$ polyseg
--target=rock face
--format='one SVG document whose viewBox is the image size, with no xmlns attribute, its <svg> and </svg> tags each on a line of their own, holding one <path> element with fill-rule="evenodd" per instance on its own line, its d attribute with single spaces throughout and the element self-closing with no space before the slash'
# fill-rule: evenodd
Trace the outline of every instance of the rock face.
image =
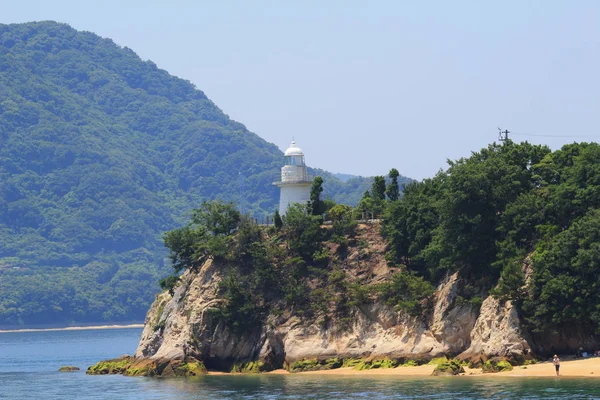
<svg viewBox="0 0 600 400">
<path fill-rule="evenodd" d="M 341 321 L 333 319 L 327 323 L 303 320 L 290 309 L 269 317 L 261 327 L 235 335 L 213 312 L 222 302 L 219 284 L 222 278 L 219 266 L 208 260 L 198 271 L 186 271 L 172 296 L 166 292 L 158 295 L 147 315 L 141 339 L 132 361 L 139 364 L 142 360 L 159 366 L 167 360 L 195 360 L 201 362 L 209 369 L 228 371 L 261 371 L 287 367 L 292 370 L 294 365 L 310 359 L 327 364 L 333 359 L 392 360 L 425 360 L 446 355 L 484 361 L 493 356 L 522 357 L 531 347 L 521 333 L 516 309 L 508 302 L 502 304 L 494 298 L 486 298 L 480 308 L 459 297 L 464 283 L 456 274 L 449 276 L 437 287 L 430 310 L 423 315 L 412 316 L 379 302 L 366 303 L 353 308 L 348 322 L 342 327 Z M 369 256 L 350 254 L 345 260 L 347 271 L 354 278 L 373 283 L 383 282 L 395 271 L 388 267 L 383 257 L 385 245 L 374 227 L 363 228 L 360 232 L 361 239 L 368 243 Z"/>
<path fill-rule="evenodd" d="M 325 327 L 317 323 L 308 323 L 293 315 L 272 316 L 260 329 L 246 332 L 239 336 L 233 335 L 228 328 L 212 316 L 211 310 L 220 303 L 218 284 L 221 278 L 217 268 L 209 261 L 198 273 L 186 272 L 182 278 L 183 282 L 176 290 L 172 298 L 167 292 L 159 295 L 148 313 L 144 330 L 134 358 L 154 360 L 194 358 L 203 362 L 207 368 L 230 371 L 234 366 L 259 360 L 266 370 L 280 368 L 304 360 L 324 360 L 338 358 L 426 360 L 437 356 L 462 354 L 465 358 L 479 358 L 500 354 L 521 355 L 529 346 L 520 334 L 516 310 L 508 304 L 500 305 L 496 299 L 489 298 L 484 301 L 480 313 L 473 305 L 457 303 L 457 291 L 461 284 L 457 275 L 449 276 L 437 289 L 432 310 L 428 315 L 416 317 L 395 311 L 385 304 L 378 302 L 357 307 L 354 311 L 352 326 L 342 331 L 333 323 Z"/>
<path fill-rule="evenodd" d="M 517 359 L 530 352 L 531 348 L 529 342 L 525 339 L 521 331 L 519 319 L 516 308 L 514 308 L 510 301 L 502 302 L 495 298 L 490 296 L 482 304 L 479 315 L 471 332 L 470 339 L 470 346 L 458 357 L 464 359 L 470 359 L 475 361 L 483 357 L 482 361 L 486 361 L 488 357 L 493 356 L 508 357 L 506 358 Z"/>
</svg>

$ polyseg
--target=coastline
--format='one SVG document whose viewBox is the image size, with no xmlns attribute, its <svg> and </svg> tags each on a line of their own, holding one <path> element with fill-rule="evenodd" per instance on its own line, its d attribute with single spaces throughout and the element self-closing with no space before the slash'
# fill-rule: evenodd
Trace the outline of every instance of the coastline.
<svg viewBox="0 0 600 400">
<path fill-rule="evenodd" d="M 65 331 L 99 330 L 114 329 L 124 329 L 143 328 L 145 324 L 142 323 L 138 324 L 116 325 L 103 325 L 81 326 L 77 326 L 57 328 L 28 328 L 9 330 L 0 330 L 0 333 L 13 333 L 36 332 Z"/>
<path fill-rule="evenodd" d="M 571 378 L 576 377 L 600 378 L 600 358 L 590 358 L 592 359 L 561 361 L 560 376 L 556 376 L 554 367 L 551 362 L 542 362 L 535 364 L 524 366 L 516 366 L 510 371 L 483 374 L 480 368 L 465 368 L 465 372 L 457 375 L 467 377 L 544 377 L 553 378 L 567 377 Z M 436 365 L 422 365 L 413 367 L 409 366 L 384 369 L 356 370 L 351 367 L 326 370 L 291 373 L 286 370 L 281 369 L 268 372 L 264 374 L 283 375 L 317 375 L 333 377 L 338 376 L 342 377 L 347 376 L 395 376 L 400 377 L 405 376 L 410 377 L 427 376 L 431 376 Z M 209 371 L 208 375 L 236 375 L 231 373 L 214 372 Z"/>
</svg>

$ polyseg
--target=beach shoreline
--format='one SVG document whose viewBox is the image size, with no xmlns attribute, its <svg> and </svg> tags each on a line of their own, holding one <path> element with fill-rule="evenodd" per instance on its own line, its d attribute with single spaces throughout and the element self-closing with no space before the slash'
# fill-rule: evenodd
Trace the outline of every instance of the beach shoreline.
<svg viewBox="0 0 600 400">
<path fill-rule="evenodd" d="M 576 377 L 600 378 L 600 358 L 592 358 L 588 359 L 565 361 L 561 362 L 560 374 L 557 378 L 552 362 L 542 362 L 525 366 L 515 366 L 512 371 L 508 371 L 495 373 L 482 373 L 481 368 L 465 368 L 465 372 L 458 375 L 460 377 L 483 377 L 487 378 L 500 377 L 554 377 L 559 379 L 563 377 L 571 378 Z M 355 376 L 360 377 L 392 376 L 403 377 L 420 377 L 431 376 L 436 366 L 427 364 L 427 365 L 378 369 L 364 370 L 356 370 L 351 367 L 326 370 L 291 373 L 285 369 L 280 369 L 264 373 L 266 375 L 316 375 L 332 377 L 336 376 L 343 377 Z M 209 371 L 208 375 L 236 375 L 231 373 L 216 372 Z"/>
<path fill-rule="evenodd" d="M 34 328 L 12 329 L 8 329 L 0 330 L 0 333 L 13 333 L 36 332 L 65 331 L 72 331 L 95 330 L 118 329 L 124 329 L 143 328 L 145 324 L 141 323 L 140 324 L 112 325 L 100 325 L 80 326 L 49 328 Z"/>
</svg>

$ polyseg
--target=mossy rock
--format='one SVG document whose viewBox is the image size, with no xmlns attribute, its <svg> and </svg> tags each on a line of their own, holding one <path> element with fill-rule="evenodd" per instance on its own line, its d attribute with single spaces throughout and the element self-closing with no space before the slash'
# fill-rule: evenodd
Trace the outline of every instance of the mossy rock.
<svg viewBox="0 0 600 400">
<path fill-rule="evenodd" d="M 354 369 L 359 371 L 363 370 L 367 370 L 371 369 L 371 363 L 367 361 L 361 361 L 355 365 L 354 368 Z"/>
<path fill-rule="evenodd" d="M 345 366 L 345 360 L 343 361 L 338 358 L 329 358 L 331 359 L 321 360 L 312 359 L 306 360 L 300 360 L 295 362 L 288 366 L 288 370 L 291 372 L 301 372 L 312 371 L 325 370 L 336 369 Z M 354 365 L 354 362 L 351 364 Z"/>
<path fill-rule="evenodd" d="M 362 360 L 353 358 L 343 359 L 342 366 L 344 368 L 352 368 L 362 362 Z"/>
<path fill-rule="evenodd" d="M 407 360 L 402 364 L 399 366 L 404 367 L 412 367 L 419 366 L 419 363 L 415 360 L 414 360 L 410 359 L 412 360 Z"/>
<path fill-rule="evenodd" d="M 207 370 L 203 363 L 199 361 L 194 361 L 192 362 L 188 362 L 181 364 L 176 371 L 181 373 L 176 376 L 185 376 L 187 377 L 194 376 L 207 375 Z"/>
<path fill-rule="evenodd" d="M 127 376 L 147 376 L 151 377 L 158 376 L 166 377 L 179 376 L 195 376 L 207 374 L 207 370 L 202 362 L 192 359 L 185 362 L 182 360 L 171 360 L 165 359 L 156 361 L 156 360 L 143 359 L 139 360 L 127 356 L 117 359 L 102 361 L 88 368 L 86 373 L 90 375 L 121 374 Z"/>
<path fill-rule="evenodd" d="M 80 369 L 79 367 L 73 366 L 62 366 L 59 368 L 59 372 L 70 372 L 79 371 Z"/>
<path fill-rule="evenodd" d="M 514 368 L 508 361 L 504 360 L 489 360 L 482 364 L 482 373 L 493 373 L 506 371 L 510 371 Z"/>
<path fill-rule="evenodd" d="M 123 373 L 123 375 L 128 376 L 154 376 L 158 374 L 153 374 L 151 369 L 150 369 L 148 365 L 144 365 L 139 367 L 131 366 Z"/>
<path fill-rule="evenodd" d="M 95 365 L 91 366 L 86 370 L 86 374 L 93 375 L 120 374 L 124 374 L 127 369 L 128 369 L 132 362 L 131 358 L 129 356 L 99 362 Z"/>
<path fill-rule="evenodd" d="M 440 357 L 432 358 L 428 363 L 428 365 L 438 365 L 446 363 L 449 361 L 447 357 L 443 356 L 444 357 Z"/>
<path fill-rule="evenodd" d="M 508 361 L 504 360 L 496 363 L 496 368 L 498 372 L 508 371 L 512 371 L 513 369 L 513 367 Z"/>
<path fill-rule="evenodd" d="M 393 360 L 386 358 L 385 359 L 366 361 L 361 361 L 355 364 L 354 369 L 357 370 L 384 369 L 395 368 L 400 364 L 397 360 Z"/>
<path fill-rule="evenodd" d="M 250 361 L 250 362 L 234 364 L 231 370 L 232 373 L 258 373 L 267 371 L 265 363 L 261 361 Z"/>
<path fill-rule="evenodd" d="M 331 359 L 327 359 L 324 364 L 324 369 L 336 369 L 342 367 L 343 363 L 340 359 L 336 358 L 329 358 Z"/>
<path fill-rule="evenodd" d="M 314 360 L 301 360 L 294 362 L 291 366 L 290 364 L 289 371 L 292 372 L 297 372 L 314 371 L 319 370 L 321 369 L 321 365 L 318 360 L 312 359 Z"/>
<path fill-rule="evenodd" d="M 460 363 L 454 360 L 451 360 L 444 363 L 441 363 L 437 365 L 432 374 L 434 376 L 446 376 L 457 375 L 465 372 L 464 369 Z"/>
</svg>

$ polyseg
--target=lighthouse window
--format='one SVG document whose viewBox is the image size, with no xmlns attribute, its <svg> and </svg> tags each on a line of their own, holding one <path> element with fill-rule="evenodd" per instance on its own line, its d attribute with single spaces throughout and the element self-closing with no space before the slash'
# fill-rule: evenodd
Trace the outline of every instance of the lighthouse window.
<svg viewBox="0 0 600 400">
<path fill-rule="evenodd" d="M 286 165 L 292 165 L 294 166 L 299 165 L 303 165 L 302 158 L 302 156 L 287 156 L 285 162 Z"/>
</svg>

